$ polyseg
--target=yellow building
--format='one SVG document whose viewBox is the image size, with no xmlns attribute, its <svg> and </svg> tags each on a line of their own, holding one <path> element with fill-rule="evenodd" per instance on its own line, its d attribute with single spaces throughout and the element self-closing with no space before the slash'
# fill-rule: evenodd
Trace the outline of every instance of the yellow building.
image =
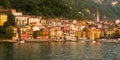
<svg viewBox="0 0 120 60">
<path fill-rule="evenodd" d="M 56 28 L 51 28 L 50 31 L 50 38 L 52 39 L 56 38 L 57 32 Z"/>
<path fill-rule="evenodd" d="M 17 29 L 18 31 L 17 27 L 13 27 L 13 32 L 14 30 L 15 36 L 11 38 L 13 39 L 11 40 L 17 40 L 19 37 L 18 33 Z"/>
<path fill-rule="evenodd" d="M 6 21 L 7 21 L 7 17 L 9 17 L 5 14 L 0 14 L 0 26 L 3 26 Z"/>
<path fill-rule="evenodd" d="M 93 39 L 99 39 L 101 36 L 101 31 L 98 29 L 90 29 L 88 34 L 88 38 Z"/>
<path fill-rule="evenodd" d="M 116 31 L 112 30 L 107 30 L 106 33 L 107 36 L 112 36 L 112 34 Z"/>
<path fill-rule="evenodd" d="M 76 31 L 76 37 L 82 37 L 82 31 Z"/>
<path fill-rule="evenodd" d="M 57 29 L 57 31 L 56 35 L 58 39 L 63 39 L 63 35 L 64 37 L 63 32 L 61 29 Z"/>
</svg>

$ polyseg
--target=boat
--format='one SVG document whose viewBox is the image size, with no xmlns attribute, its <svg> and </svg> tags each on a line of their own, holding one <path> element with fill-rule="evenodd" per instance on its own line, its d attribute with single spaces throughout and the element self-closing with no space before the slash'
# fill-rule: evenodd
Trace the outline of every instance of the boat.
<svg viewBox="0 0 120 60">
<path fill-rule="evenodd" d="M 18 43 L 25 43 L 25 40 L 22 40 Z"/>
<path fill-rule="evenodd" d="M 67 42 L 68 41 L 77 41 L 76 37 L 70 36 L 65 36 Z"/>
<path fill-rule="evenodd" d="M 94 41 L 93 39 L 92 43 L 96 43 L 95 39 Z"/>
<path fill-rule="evenodd" d="M 25 43 L 27 41 L 24 39 L 17 39 L 18 41 L 18 43 Z"/>
</svg>

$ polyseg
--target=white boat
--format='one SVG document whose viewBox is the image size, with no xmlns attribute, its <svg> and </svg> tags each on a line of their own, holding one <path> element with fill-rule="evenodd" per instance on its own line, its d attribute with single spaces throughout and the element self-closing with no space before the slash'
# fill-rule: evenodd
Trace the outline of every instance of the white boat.
<svg viewBox="0 0 120 60">
<path fill-rule="evenodd" d="M 18 43 L 25 43 L 27 41 L 24 39 L 18 39 Z"/>
<path fill-rule="evenodd" d="M 66 40 L 69 41 L 76 41 L 77 40 L 76 37 L 70 36 L 65 36 Z"/>
<path fill-rule="evenodd" d="M 92 41 L 92 43 L 96 43 L 96 41 Z"/>
<path fill-rule="evenodd" d="M 25 40 L 21 40 L 21 41 L 18 42 L 20 43 L 25 43 Z"/>
</svg>

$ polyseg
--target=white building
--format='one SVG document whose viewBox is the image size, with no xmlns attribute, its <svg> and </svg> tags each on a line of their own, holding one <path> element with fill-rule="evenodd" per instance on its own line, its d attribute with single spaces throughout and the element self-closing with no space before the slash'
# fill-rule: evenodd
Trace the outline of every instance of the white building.
<svg viewBox="0 0 120 60">
<path fill-rule="evenodd" d="M 18 15 L 20 16 L 15 16 L 15 24 L 18 26 L 26 26 L 28 23 L 28 16 L 24 15 Z"/>
<path fill-rule="evenodd" d="M 40 23 L 41 17 L 38 17 L 32 16 L 28 18 L 28 25 L 33 25 L 33 24 L 37 26 L 38 26 L 42 25 Z"/>
</svg>

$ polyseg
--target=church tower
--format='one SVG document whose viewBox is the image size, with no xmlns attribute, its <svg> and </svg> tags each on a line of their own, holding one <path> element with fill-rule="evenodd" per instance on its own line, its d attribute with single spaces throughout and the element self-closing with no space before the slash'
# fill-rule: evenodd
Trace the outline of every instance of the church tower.
<svg viewBox="0 0 120 60">
<path fill-rule="evenodd" d="M 97 8 L 96 13 L 96 21 L 99 22 L 99 10 Z"/>
</svg>

